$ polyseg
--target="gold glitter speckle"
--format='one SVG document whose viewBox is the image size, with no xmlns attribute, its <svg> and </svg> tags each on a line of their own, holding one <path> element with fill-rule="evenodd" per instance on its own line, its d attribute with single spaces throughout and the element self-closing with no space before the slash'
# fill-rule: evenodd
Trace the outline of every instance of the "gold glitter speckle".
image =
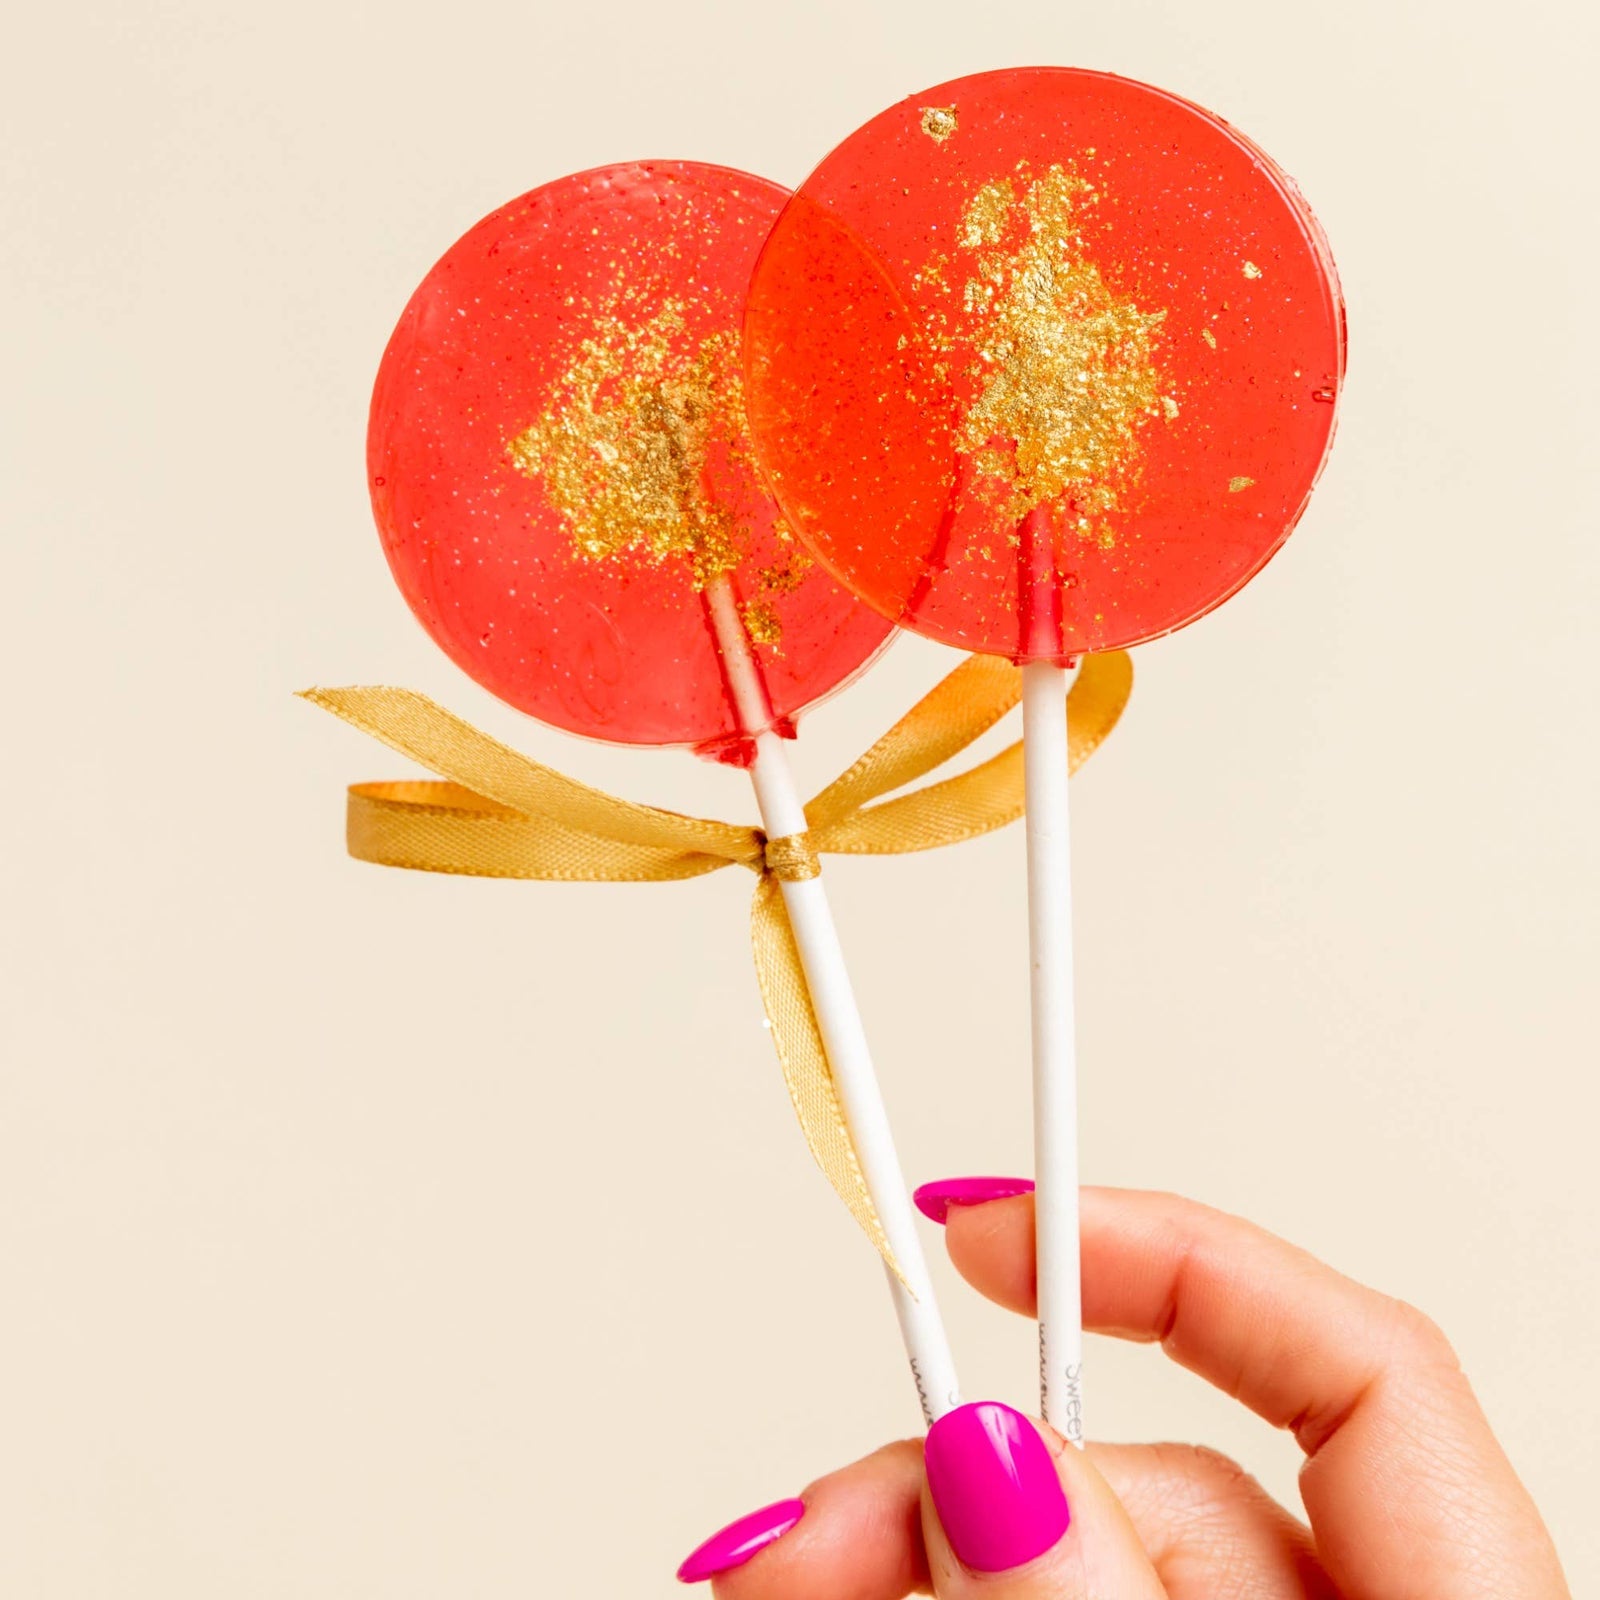
<svg viewBox="0 0 1600 1600">
<path fill-rule="evenodd" d="M 757 600 L 745 603 L 741 609 L 741 619 L 745 630 L 751 641 L 757 644 L 776 645 L 782 638 L 782 623 L 774 607 L 767 601 Z"/>
<path fill-rule="evenodd" d="M 942 143 L 957 131 L 958 121 L 955 106 L 940 107 L 922 107 L 920 126 L 922 132 L 936 143 Z"/>
<path fill-rule="evenodd" d="M 799 588 L 813 567 L 813 561 L 809 555 L 793 543 L 793 536 L 788 529 L 780 526 L 779 535 L 789 546 L 780 561 L 760 570 L 758 579 L 768 594 L 789 594 Z"/>
<path fill-rule="evenodd" d="M 1238 493 L 1254 485 L 1256 480 L 1250 477 L 1241 475 L 1232 477 L 1229 481 L 1228 488 L 1229 493 Z"/>
<path fill-rule="evenodd" d="M 613 308 L 595 317 L 590 332 L 548 394 L 546 416 L 507 444 L 513 465 L 541 479 L 551 504 L 563 515 L 580 554 L 599 559 L 636 551 L 659 561 L 678 554 L 689 560 L 698 587 L 738 565 L 744 549 L 734 514 L 708 488 L 705 471 L 713 458 L 736 458 L 748 451 L 737 335 L 729 330 L 696 343 L 685 338 L 685 307 L 670 298 L 648 319 L 634 321 Z"/>
<path fill-rule="evenodd" d="M 1242 265 L 1243 275 L 1248 279 L 1259 279 L 1263 275 L 1261 270 L 1253 261 L 1245 260 Z"/>
<path fill-rule="evenodd" d="M 1019 523 L 1032 509 L 1065 497 L 1079 536 L 1104 548 L 1115 541 L 1104 517 L 1119 509 L 1137 462 L 1137 429 L 1164 410 L 1152 354 L 1153 338 L 1166 313 L 1146 310 L 1117 295 L 1082 249 L 1082 212 L 1099 200 L 1089 182 L 1056 164 L 1019 194 L 1008 178 L 987 184 L 972 196 L 961 219 L 960 243 L 974 258 L 962 300 L 971 320 L 959 339 L 975 356 L 967 370 L 979 388 L 959 428 L 956 444 L 980 474 L 999 481 L 1007 515 Z M 939 342 L 953 349 L 958 340 L 944 335 Z"/>
<path fill-rule="evenodd" d="M 970 250 L 998 243 L 1015 203 L 1015 192 L 1009 179 L 1001 179 L 984 185 L 971 197 L 963 211 L 961 245 Z M 975 284 L 970 281 L 967 287 L 969 300 Z"/>
<path fill-rule="evenodd" d="M 1217 349 L 1217 341 L 1215 335 L 1208 327 L 1201 330 L 1201 336 L 1210 348 Z"/>
</svg>

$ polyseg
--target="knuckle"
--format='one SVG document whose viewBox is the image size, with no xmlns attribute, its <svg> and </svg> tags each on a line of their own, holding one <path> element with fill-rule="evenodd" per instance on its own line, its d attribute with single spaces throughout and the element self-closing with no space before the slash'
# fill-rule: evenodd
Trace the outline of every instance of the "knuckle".
<svg viewBox="0 0 1600 1600">
<path fill-rule="evenodd" d="M 1169 1506 L 1172 1511 L 1185 1513 L 1187 1520 L 1203 1521 L 1220 1511 L 1261 1497 L 1264 1493 L 1256 1479 L 1234 1459 L 1209 1446 L 1186 1443 L 1167 1443 L 1153 1447 L 1159 1467 L 1169 1486 Z"/>
<path fill-rule="evenodd" d="M 1225 1453 L 1205 1445 L 1192 1446 L 1194 1467 L 1209 1481 L 1231 1487 L 1241 1483 L 1253 1481 L 1244 1467 Z"/>
<path fill-rule="evenodd" d="M 1404 1300 L 1393 1300 L 1391 1304 L 1391 1316 L 1397 1349 L 1410 1359 L 1430 1366 L 1457 1367 L 1459 1362 L 1452 1344 L 1438 1323 L 1416 1306 Z"/>
<path fill-rule="evenodd" d="M 1207 1499 L 1217 1506 L 1228 1506 L 1257 1498 L 1262 1492 L 1255 1478 L 1238 1462 L 1224 1453 L 1204 1445 L 1193 1446 L 1189 1469 L 1192 1476 L 1202 1488 Z"/>
</svg>

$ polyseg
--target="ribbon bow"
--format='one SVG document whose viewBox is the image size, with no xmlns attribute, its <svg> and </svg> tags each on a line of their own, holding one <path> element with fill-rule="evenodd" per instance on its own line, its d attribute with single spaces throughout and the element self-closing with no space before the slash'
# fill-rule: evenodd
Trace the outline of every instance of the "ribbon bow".
<svg viewBox="0 0 1600 1600">
<path fill-rule="evenodd" d="M 306 690 L 306 698 L 447 779 L 354 784 L 348 791 L 347 846 L 357 859 L 416 870 L 538 880 L 659 882 L 691 878 L 739 864 L 757 874 L 751 937 L 762 996 L 785 1079 L 810 1150 L 839 1196 L 892 1269 L 899 1272 L 856 1160 L 781 894 L 780 882 L 817 876 L 824 852 L 876 855 L 917 851 L 959 842 L 1006 826 L 1024 813 L 1024 778 L 1020 740 L 973 768 L 890 799 L 881 798 L 922 778 L 968 747 L 1019 701 L 1021 673 L 1000 658 L 971 656 L 805 807 L 808 829 L 800 834 L 770 839 L 759 829 L 658 810 L 585 785 L 508 748 L 416 692 L 386 686 Z M 1115 727 L 1131 691 L 1132 665 L 1126 652 L 1085 657 L 1068 699 L 1070 767 L 1075 771 Z"/>
</svg>

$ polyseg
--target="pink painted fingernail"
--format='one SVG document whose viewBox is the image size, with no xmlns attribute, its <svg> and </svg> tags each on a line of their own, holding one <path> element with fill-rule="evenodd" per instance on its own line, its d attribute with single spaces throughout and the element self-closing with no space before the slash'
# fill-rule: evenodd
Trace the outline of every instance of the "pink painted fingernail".
<svg viewBox="0 0 1600 1600">
<path fill-rule="evenodd" d="M 972 1206 L 995 1200 L 1034 1192 L 1034 1182 L 1028 1179 L 986 1176 L 970 1176 L 941 1180 L 920 1186 L 914 1193 L 914 1202 L 924 1215 L 937 1223 L 945 1224 L 951 1206 Z"/>
<path fill-rule="evenodd" d="M 1004 1571 L 1034 1559 L 1055 1545 L 1070 1525 L 1070 1511 L 1051 1454 L 1029 1419 L 1003 1403 L 967 1403 L 937 1420 L 924 1442 L 927 1480 L 940 1521 L 957 1557 L 971 1570 L 988 1573 Z"/>
<path fill-rule="evenodd" d="M 687 1584 L 705 1581 L 718 1574 L 740 1566 L 791 1530 L 804 1517 L 804 1503 L 796 1497 L 777 1502 L 734 1521 L 699 1545 L 681 1564 L 676 1574 L 679 1581 Z"/>
</svg>

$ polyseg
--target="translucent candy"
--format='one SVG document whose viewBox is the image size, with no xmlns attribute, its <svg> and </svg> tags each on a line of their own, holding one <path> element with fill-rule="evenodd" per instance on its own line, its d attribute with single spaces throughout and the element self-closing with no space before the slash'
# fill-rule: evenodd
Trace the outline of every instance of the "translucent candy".
<svg viewBox="0 0 1600 1600">
<path fill-rule="evenodd" d="M 894 622 L 969 650 L 1042 661 L 1135 644 L 1185 625 L 1232 594 L 1269 560 L 1300 516 L 1330 444 L 1344 351 L 1342 303 L 1324 238 L 1292 184 L 1260 151 L 1215 117 L 1164 92 L 1109 75 L 1066 69 L 1021 69 L 963 78 L 902 102 L 852 134 L 807 180 L 781 215 L 752 278 L 745 334 L 749 415 L 761 467 L 802 540 L 843 583 Z"/>
<path fill-rule="evenodd" d="M 750 271 L 787 192 L 754 176 L 683 162 L 609 167 L 562 179 L 511 202 L 473 227 L 434 267 L 410 301 L 385 352 L 373 396 L 368 452 L 372 505 L 395 578 L 416 614 L 448 655 L 495 695 L 540 719 L 579 734 L 624 743 L 691 746 L 736 761 L 763 727 L 792 731 L 791 718 L 854 674 L 886 640 L 890 625 L 837 586 L 793 538 L 755 472 L 744 411 L 739 328 Z"/>
</svg>

